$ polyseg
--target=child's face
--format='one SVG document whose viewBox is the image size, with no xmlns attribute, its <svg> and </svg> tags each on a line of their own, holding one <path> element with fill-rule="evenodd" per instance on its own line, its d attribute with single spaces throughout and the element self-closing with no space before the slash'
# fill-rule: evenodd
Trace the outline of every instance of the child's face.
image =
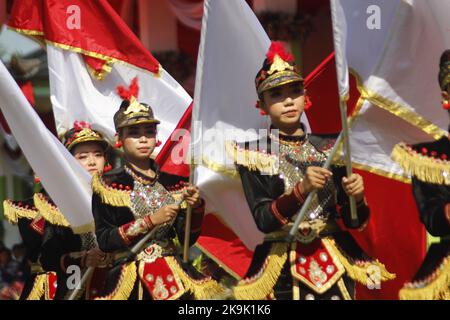
<svg viewBox="0 0 450 320">
<path fill-rule="evenodd" d="M 99 143 L 95 142 L 87 142 L 76 145 L 72 151 L 72 153 L 78 162 L 92 175 L 96 173 L 102 173 L 106 162 L 104 151 L 102 147 Z"/>
<path fill-rule="evenodd" d="M 149 159 L 156 145 L 156 136 L 157 130 L 155 124 L 138 124 L 123 128 L 121 134 L 120 138 L 123 144 L 123 149 L 127 157 L 131 160 L 140 160 Z"/>
<path fill-rule="evenodd" d="M 279 129 L 298 127 L 300 122 L 300 118 L 304 110 L 305 101 L 303 85 L 300 83 L 291 83 L 291 84 L 280 86 L 263 92 L 262 101 L 262 106 L 271 118 L 272 124 Z"/>
</svg>

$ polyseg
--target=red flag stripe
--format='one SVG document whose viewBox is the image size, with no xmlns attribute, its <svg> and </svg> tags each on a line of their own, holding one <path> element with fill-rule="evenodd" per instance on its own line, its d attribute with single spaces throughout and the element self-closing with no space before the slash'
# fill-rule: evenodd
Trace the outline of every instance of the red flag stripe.
<svg viewBox="0 0 450 320">
<path fill-rule="evenodd" d="M 53 45 L 76 52 L 112 63 L 120 61 L 133 65 L 153 73 L 159 73 L 159 63 L 144 46 L 106 0 L 91 1 L 71 0 L 59 0 L 35 1 L 23 0 L 16 2 L 8 24 L 11 28 L 30 34 L 44 34 L 45 40 Z M 24 8 L 24 3 L 31 7 Z M 94 65 L 94 69 L 99 68 Z"/>
</svg>

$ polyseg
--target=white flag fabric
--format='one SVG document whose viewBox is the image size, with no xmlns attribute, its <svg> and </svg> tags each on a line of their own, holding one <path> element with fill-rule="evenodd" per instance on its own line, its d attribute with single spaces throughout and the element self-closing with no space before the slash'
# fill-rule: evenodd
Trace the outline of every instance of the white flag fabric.
<svg viewBox="0 0 450 320">
<path fill-rule="evenodd" d="M 350 90 L 349 79 L 349 75 L 345 49 L 346 49 L 346 39 L 347 27 L 345 19 L 338 19 L 344 15 L 342 6 L 339 5 L 340 3 L 336 1 L 332 0 L 330 1 L 331 7 L 331 13 L 333 24 L 333 36 L 335 47 L 335 56 L 337 72 L 338 89 L 340 98 L 348 97 Z"/>
<path fill-rule="evenodd" d="M 223 220 L 241 239 L 248 248 L 253 249 L 262 239 L 263 235 L 257 229 L 250 212 L 238 176 L 232 177 L 226 175 L 223 170 L 234 171 L 233 163 L 227 157 L 225 151 L 225 140 L 240 139 L 257 139 L 257 134 L 244 135 L 247 129 L 267 128 L 267 124 L 254 107 L 257 97 L 254 85 L 254 78 L 260 67 L 271 42 L 246 2 L 240 0 L 222 1 L 213 1 L 205 0 L 204 11 L 198 60 L 193 112 L 193 119 L 199 121 L 191 130 L 195 144 L 194 158 L 206 161 L 197 167 L 195 173 L 196 183 L 200 188 L 208 206 L 207 212 L 216 212 Z M 228 134 L 234 129 L 234 137 Z M 201 143 L 196 143 L 201 139 Z"/>
<path fill-rule="evenodd" d="M 91 207 L 91 200 L 92 194 L 90 184 L 91 178 L 87 171 L 82 167 L 68 151 L 46 127 L 29 103 L 4 65 L 0 62 L 0 107 L 14 136 L 35 173 L 40 177 L 42 184 L 60 210 L 64 213 L 73 230 L 78 233 L 91 232 L 95 230 Z"/>
<path fill-rule="evenodd" d="M 102 80 L 97 80 L 90 75 L 86 64 L 79 53 L 66 50 L 47 44 L 51 99 L 58 133 L 59 135 L 73 126 L 74 121 L 83 121 L 93 124 L 93 129 L 98 129 L 112 141 L 115 133 L 113 118 L 114 113 L 118 110 L 122 100 L 116 93 L 116 87 L 120 85 L 128 86 L 134 77 L 138 77 L 138 83 L 140 88 L 138 100 L 151 106 L 155 115 L 161 122 L 158 128 L 158 139 L 163 143 L 155 152 L 155 156 L 168 139 L 192 101 L 188 93 L 162 68 L 158 77 L 146 70 L 126 64 L 116 63 L 112 66 L 112 71 Z"/>
<path fill-rule="evenodd" d="M 255 140 L 259 135 L 259 129 L 269 129 L 269 124 L 255 107 L 257 96 L 254 83 L 255 76 L 261 67 L 270 45 L 270 40 L 253 12 L 244 0 L 215 1 L 205 0 L 197 69 L 193 113 L 194 125 L 191 130 L 194 144 L 194 156 L 198 165 L 195 173 L 196 183 L 200 188 L 206 200 L 208 212 L 215 212 L 241 239 L 248 248 L 252 250 L 262 241 L 263 235 L 257 228 L 246 201 L 239 176 L 234 167 L 233 160 L 225 154 L 225 141 L 238 141 Z M 302 120 L 307 124 L 306 117 Z"/>
<path fill-rule="evenodd" d="M 346 61 L 338 73 L 345 73 L 345 63 L 358 79 L 361 98 L 352 122 L 350 138 L 352 156 L 355 166 L 385 176 L 407 180 L 408 177 L 399 166 L 390 159 L 392 148 L 401 141 L 412 143 L 438 138 L 446 133 L 448 115 L 440 107 L 440 91 L 437 79 L 439 59 L 441 54 L 449 45 L 450 20 L 446 13 L 450 12 L 450 2 L 437 0 L 426 1 L 412 0 L 333 0 L 334 9 L 333 26 L 335 38 L 335 47 L 345 54 Z M 338 78 L 346 85 L 340 74 Z"/>
</svg>

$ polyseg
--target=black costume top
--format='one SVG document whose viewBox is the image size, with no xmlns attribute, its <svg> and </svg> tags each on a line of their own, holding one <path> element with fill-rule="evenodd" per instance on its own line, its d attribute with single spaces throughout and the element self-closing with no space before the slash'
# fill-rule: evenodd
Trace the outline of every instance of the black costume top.
<svg viewBox="0 0 450 320">
<path fill-rule="evenodd" d="M 373 261 L 364 254 L 349 233 L 343 231 L 339 221 L 343 222 L 344 226 L 351 227 L 348 199 L 341 185 L 341 180 L 345 173 L 344 167 L 333 167 L 333 177 L 313 199 L 305 221 L 301 225 L 295 241 L 291 244 L 284 242 L 274 242 L 267 239 L 287 235 L 296 214 L 302 206 L 305 198 L 299 191 L 298 186 L 305 173 L 308 166 L 322 166 L 335 142 L 335 136 L 284 136 L 278 137 L 264 137 L 257 141 L 240 145 L 228 146 L 228 152 L 234 159 L 238 167 L 247 201 L 257 226 L 266 236 L 266 240 L 256 248 L 252 262 L 245 279 L 241 281 L 235 289 L 235 294 L 238 299 L 263 299 L 267 298 L 288 299 L 350 299 L 353 295 L 353 285 L 351 279 L 367 283 L 367 270 Z M 359 224 L 355 227 L 363 229 L 369 217 L 369 207 L 364 202 L 359 204 L 357 209 Z M 379 262 L 375 262 L 381 269 L 381 281 L 392 277 Z"/>
<path fill-rule="evenodd" d="M 449 137 L 445 136 L 436 141 L 416 144 L 411 146 L 401 143 L 394 148 L 392 156 L 404 169 L 412 174 L 412 187 L 421 220 L 430 235 L 441 238 L 439 243 L 433 243 L 429 248 L 425 259 L 420 268 L 410 283 L 405 284 L 399 293 L 401 299 L 450 299 L 450 192 L 450 145 Z"/>
<path fill-rule="evenodd" d="M 19 300 L 32 300 L 51 299 L 53 296 L 50 291 L 51 282 L 48 274 L 46 274 L 40 263 L 39 259 L 41 251 L 46 222 L 34 204 L 33 198 L 20 201 L 5 200 L 3 204 L 5 216 L 10 223 L 17 224 L 23 242 L 26 249 L 26 260 L 28 264 L 28 269 L 25 276 L 25 283 Z"/>
<path fill-rule="evenodd" d="M 75 288 L 75 282 L 80 277 L 85 269 L 85 255 L 86 251 L 95 246 L 94 234 L 75 234 L 72 230 L 69 223 L 53 202 L 45 192 L 35 194 L 34 201 L 39 209 L 43 217 L 49 222 L 45 224 L 44 238 L 41 250 L 40 261 L 44 269 L 48 271 L 56 272 L 58 283 L 55 294 L 55 299 L 66 299 L 66 296 L 70 290 Z M 84 297 L 89 299 L 91 295 L 95 296 L 99 293 L 97 288 L 85 292 L 83 289 Z"/>
<path fill-rule="evenodd" d="M 93 210 L 95 221 L 97 238 L 100 249 L 106 252 L 113 253 L 117 256 L 126 256 L 131 248 L 154 227 L 148 217 L 158 211 L 162 206 L 176 203 L 180 198 L 185 178 L 161 172 L 155 163 L 151 160 L 151 167 L 157 176 L 152 180 L 136 171 L 127 165 L 104 174 L 101 178 L 96 176 L 93 181 Z M 184 244 L 186 207 L 184 205 L 172 223 L 157 227 L 152 239 L 139 252 L 132 262 L 127 261 L 111 271 L 107 281 L 107 289 L 108 295 L 103 299 L 156 299 L 161 300 L 176 299 L 188 293 L 193 293 L 196 298 L 206 298 L 211 297 L 222 289 L 213 279 L 203 277 L 191 267 L 181 262 L 177 243 Z M 200 234 L 204 211 L 204 201 L 203 206 L 193 209 L 191 225 L 190 244 L 194 244 Z"/>
</svg>

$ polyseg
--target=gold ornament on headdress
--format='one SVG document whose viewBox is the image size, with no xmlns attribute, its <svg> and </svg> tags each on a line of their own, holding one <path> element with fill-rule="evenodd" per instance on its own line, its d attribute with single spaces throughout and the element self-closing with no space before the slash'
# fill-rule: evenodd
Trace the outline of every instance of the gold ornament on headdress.
<svg viewBox="0 0 450 320">
<path fill-rule="evenodd" d="M 90 128 L 84 128 L 79 131 L 75 132 L 72 135 L 65 144 L 66 148 L 70 149 L 74 146 L 80 143 L 91 141 L 99 141 L 103 142 L 104 141 L 101 135 L 95 131 Z"/>
<path fill-rule="evenodd" d="M 91 129 L 87 128 L 83 129 L 79 132 L 76 135 L 76 139 L 78 139 L 88 137 L 92 137 L 101 138 L 100 135 Z"/>
<path fill-rule="evenodd" d="M 283 71 L 288 70 L 294 70 L 294 67 L 287 62 L 282 59 L 279 55 L 275 55 L 273 61 L 273 62 L 268 72 L 266 72 L 270 75 L 272 75 L 274 73 Z"/>
<path fill-rule="evenodd" d="M 132 97 L 131 97 L 129 106 L 128 107 L 123 113 L 126 115 L 133 113 L 146 112 L 148 111 L 148 107 L 145 106 L 139 103 L 134 96 Z"/>
</svg>

